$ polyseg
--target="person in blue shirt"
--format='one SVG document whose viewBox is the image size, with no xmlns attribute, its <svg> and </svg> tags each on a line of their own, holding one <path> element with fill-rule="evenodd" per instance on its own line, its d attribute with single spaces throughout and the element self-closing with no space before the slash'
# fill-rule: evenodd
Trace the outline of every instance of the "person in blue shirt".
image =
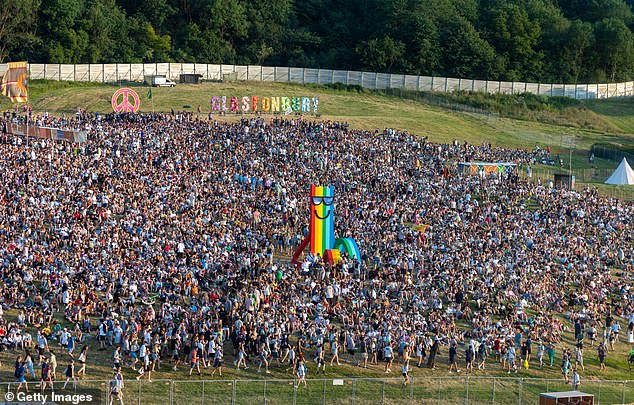
<svg viewBox="0 0 634 405">
<path fill-rule="evenodd" d="M 19 383 L 16 391 L 19 391 L 24 383 L 26 392 L 28 392 L 28 384 L 25 378 L 26 368 L 25 362 L 23 361 L 21 356 L 18 356 L 15 363 L 15 368 L 14 375 L 18 383 Z"/>
<path fill-rule="evenodd" d="M 521 346 L 521 341 L 523 336 L 521 330 L 522 329 L 518 329 L 515 335 L 514 341 L 515 345 L 515 348 L 520 348 Z"/>
<path fill-rule="evenodd" d="M 307 370 L 304 361 L 300 361 L 297 369 L 298 375 L 298 381 L 297 386 L 299 386 L 303 381 L 305 388 L 307 385 L 306 378 L 306 374 Z"/>
</svg>

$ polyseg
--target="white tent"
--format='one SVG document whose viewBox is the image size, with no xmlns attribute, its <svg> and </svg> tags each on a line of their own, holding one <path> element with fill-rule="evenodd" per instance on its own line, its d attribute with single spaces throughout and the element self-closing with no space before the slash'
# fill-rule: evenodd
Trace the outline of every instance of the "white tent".
<svg viewBox="0 0 634 405">
<path fill-rule="evenodd" d="M 620 164 L 610 177 L 605 182 L 605 184 L 632 185 L 634 185 L 634 171 L 630 166 L 624 157 Z"/>
</svg>

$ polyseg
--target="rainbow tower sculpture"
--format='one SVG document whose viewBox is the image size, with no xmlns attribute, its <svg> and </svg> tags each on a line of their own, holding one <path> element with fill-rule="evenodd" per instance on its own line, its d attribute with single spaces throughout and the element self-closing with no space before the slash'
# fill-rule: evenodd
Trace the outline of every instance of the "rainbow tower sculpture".
<svg viewBox="0 0 634 405">
<path fill-rule="evenodd" d="M 340 257 L 340 253 L 347 253 L 352 258 L 361 260 L 359 249 L 353 238 L 340 238 L 335 240 L 334 233 L 334 186 L 311 186 L 310 201 L 310 225 L 308 234 L 302 242 L 294 254 L 292 260 L 293 264 L 300 265 L 299 258 L 302 252 L 310 245 L 310 251 L 315 258 L 317 255 L 332 261 L 338 261 Z"/>
</svg>

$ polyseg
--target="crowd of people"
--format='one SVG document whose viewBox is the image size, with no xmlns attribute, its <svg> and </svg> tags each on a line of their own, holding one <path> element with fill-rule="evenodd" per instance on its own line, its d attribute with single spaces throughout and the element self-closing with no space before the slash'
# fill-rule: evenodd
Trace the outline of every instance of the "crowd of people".
<svg viewBox="0 0 634 405">
<path fill-rule="evenodd" d="M 21 388 L 28 378 L 52 383 L 57 378 L 73 383 L 95 365 L 92 351 L 106 351 L 112 362 L 115 398 L 123 386 L 122 370 L 134 370 L 136 379 L 150 379 L 162 370 L 222 376 L 224 366 L 266 374 L 276 370 L 292 373 L 305 386 L 308 371 L 319 373 L 346 363 L 385 373 L 400 369 L 406 384 L 413 368 L 472 373 L 491 368 L 512 374 L 529 367 L 554 367 L 568 381 L 584 371 L 584 358 L 597 356 L 603 369 L 606 357 L 629 355 L 613 351 L 618 340 L 634 345 L 634 308 L 631 277 L 634 261 L 631 235 L 634 204 L 601 196 L 591 189 L 573 191 L 519 178 L 519 170 L 478 175 L 455 173 L 456 162 L 512 162 L 524 168 L 541 161 L 546 149 L 524 150 L 462 143 L 434 144 L 424 137 L 393 130 L 360 131 L 338 122 L 319 121 L 293 116 L 248 117 L 236 122 L 219 122 L 187 113 L 101 116 L 80 111 L 72 117 L 32 116 L 32 124 L 88 130 L 88 143 L 77 144 L 32 138 L 28 141 L 5 133 L 0 144 L 0 173 L 5 183 L 0 198 L 0 350 L 16 357 L 14 376 Z M 361 261 L 346 256 L 336 265 L 306 253 L 302 266 L 291 265 L 290 256 L 308 232 L 310 185 L 333 185 L 336 235 L 355 239 L 362 254 Z M 561 341 L 566 331 L 575 338 L 573 344 Z M 4 122 L 23 118 L 5 114 Z M 38 380 L 34 367 L 42 367 Z"/>
</svg>

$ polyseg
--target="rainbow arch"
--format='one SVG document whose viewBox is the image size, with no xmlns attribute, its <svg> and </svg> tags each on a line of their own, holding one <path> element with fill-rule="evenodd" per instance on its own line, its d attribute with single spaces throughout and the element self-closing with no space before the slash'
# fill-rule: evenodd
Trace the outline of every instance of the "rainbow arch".
<svg viewBox="0 0 634 405">
<path fill-rule="evenodd" d="M 335 241 L 334 245 L 334 249 L 339 249 L 343 253 L 348 253 L 349 257 L 354 258 L 360 261 L 361 257 L 359 249 L 357 244 L 354 239 L 350 238 L 340 238 Z"/>
</svg>

